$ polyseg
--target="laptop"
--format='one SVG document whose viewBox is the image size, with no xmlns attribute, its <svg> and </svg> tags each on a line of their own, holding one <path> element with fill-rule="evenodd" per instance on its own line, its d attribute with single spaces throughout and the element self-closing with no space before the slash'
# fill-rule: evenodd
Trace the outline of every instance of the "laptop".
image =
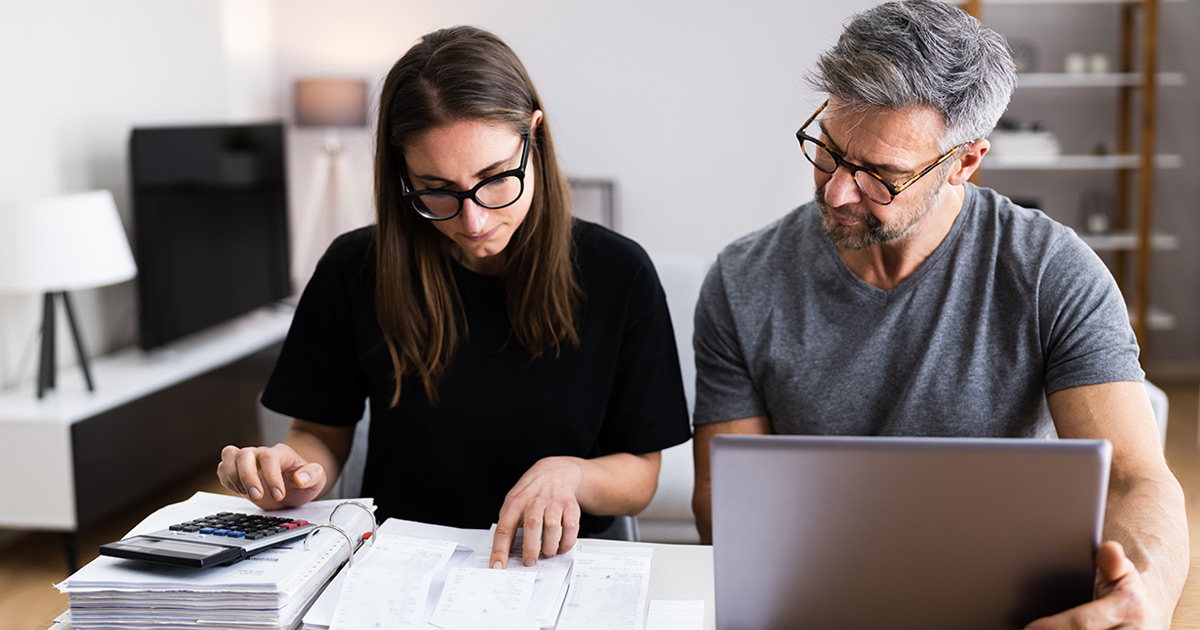
<svg viewBox="0 0 1200 630">
<path fill-rule="evenodd" d="M 716 435 L 711 443 L 711 459 L 716 621 L 719 629 L 836 628 L 1012 629 L 1093 599 L 1094 555 L 1100 541 L 1112 446 L 1105 440 L 1056 440 Z"/>
</svg>

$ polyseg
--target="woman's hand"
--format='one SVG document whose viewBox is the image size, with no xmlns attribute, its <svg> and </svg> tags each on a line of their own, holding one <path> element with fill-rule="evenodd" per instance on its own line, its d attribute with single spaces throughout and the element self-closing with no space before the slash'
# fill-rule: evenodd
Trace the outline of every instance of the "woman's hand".
<svg viewBox="0 0 1200 630">
<path fill-rule="evenodd" d="M 584 461 L 573 457 L 548 457 L 540 460 L 523 475 L 508 494 L 500 511 L 494 536 L 490 565 L 494 568 L 506 568 L 518 527 L 524 527 L 522 561 L 525 566 L 534 566 L 540 554 L 549 557 L 568 551 L 575 545 L 580 526 L 581 508 L 577 496 L 584 473 L 583 469 Z"/>
<path fill-rule="evenodd" d="M 323 467 L 318 463 L 309 463 L 287 444 L 281 443 L 271 447 L 237 447 L 229 444 L 221 451 L 221 461 L 217 468 L 218 477 L 224 487 L 249 499 L 260 508 L 269 510 L 303 505 L 319 496 L 326 484 L 326 475 Z"/>
</svg>

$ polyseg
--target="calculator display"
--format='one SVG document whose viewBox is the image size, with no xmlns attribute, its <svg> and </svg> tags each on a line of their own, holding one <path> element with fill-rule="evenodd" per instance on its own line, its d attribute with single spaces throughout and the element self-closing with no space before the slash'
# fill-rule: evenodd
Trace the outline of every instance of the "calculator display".
<svg viewBox="0 0 1200 630">
<path fill-rule="evenodd" d="M 175 556 L 199 559 L 207 558 L 227 551 L 227 548 L 213 545 L 177 540 L 169 540 L 145 537 L 134 537 L 109 544 L 124 548 L 130 551 L 154 554 L 159 553 L 167 553 Z"/>
</svg>

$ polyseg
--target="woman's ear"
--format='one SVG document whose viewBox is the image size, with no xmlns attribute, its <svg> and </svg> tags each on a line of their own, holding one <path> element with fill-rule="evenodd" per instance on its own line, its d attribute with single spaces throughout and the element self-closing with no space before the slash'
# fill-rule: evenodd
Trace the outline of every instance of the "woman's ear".
<svg viewBox="0 0 1200 630">
<path fill-rule="evenodd" d="M 544 116 L 543 112 L 539 109 L 534 111 L 531 118 L 531 123 L 530 128 L 535 129 L 539 126 Z"/>
<path fill-rule="evenodd" d="M 960 185 L 968 180 L 979 169 L 983 156 L 990 150 L 990 142 L 986 139 L 981 139 L 969 144 L 961 150 L 961 154 L 956 161 L 957 166 L 948 177 L 947 183 L 954 186 Z"/>
</svg>

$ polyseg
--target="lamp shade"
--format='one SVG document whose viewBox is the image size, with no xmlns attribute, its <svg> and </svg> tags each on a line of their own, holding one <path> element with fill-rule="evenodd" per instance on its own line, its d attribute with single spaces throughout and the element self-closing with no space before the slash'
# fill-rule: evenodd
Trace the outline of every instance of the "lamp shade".
<svg viewBox="0 0 1200 630">
<path fill-rule="evenodd" d="M 106 189 L 23 202 L 0 211 L 0 292 L 12 293 L 65 291 L 103 286 L 129 280 L 136 276 L 137 269 L 112 194 Z"/>
<path fill-rule="evenodd" d="M 340 127 L 362 127 L 367 125 L 367 85 L 365 80 L 339 79 L 304 79 L 296 81 L 294 91 L 296 124 L 300 126 Z"/>
</svg>

